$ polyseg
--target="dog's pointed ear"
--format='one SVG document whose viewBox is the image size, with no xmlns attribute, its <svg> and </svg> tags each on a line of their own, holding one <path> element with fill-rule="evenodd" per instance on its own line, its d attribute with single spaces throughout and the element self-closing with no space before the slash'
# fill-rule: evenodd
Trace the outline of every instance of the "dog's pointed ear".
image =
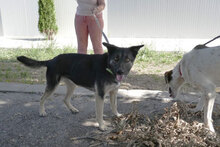
<svg viewBox="0 0 220 147">
<path fill-rule="evenodd" d="M 119 48 L 117 46 L 107 43 L 103 42 L 102 44 L 107 48 L 108 52 L 108 53 L 112 54 L 111 53 L 115 51 L 116 48 Z"/>
<path fill-rule="evenodd" d="M 129 48 L 132 52 L 134 56 L 135 58 L 137 54 L 140 48 L 141 48 L 145 45 L 139 45 L 137 46 L 133 46 Z"/>
</svg>

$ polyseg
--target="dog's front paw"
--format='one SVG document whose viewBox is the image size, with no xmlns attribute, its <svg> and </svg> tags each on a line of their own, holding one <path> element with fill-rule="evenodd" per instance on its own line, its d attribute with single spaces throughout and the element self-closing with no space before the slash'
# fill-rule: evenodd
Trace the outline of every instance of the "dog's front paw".
<svg viewBox="0 0 220 147">
<path fill-rule="evenodd" d="M 99 121 L 97 120 L 99 126 L 99 130 L 104 131 L 106 131 L 108 127 L 106 126 L 106 122 L 102 120 L 103 121 Z"/>
<path fill-rule="evenodd" d="M 206 126 L 210 131 L 210 133 L 215 134 L 216 134 L 215 130 L 212 124 L 210 125 L 206 125 Z"/>
<path fill-rule="evenodd" d="M 78 112 L 80 111 L 75 108 L 71 108 L 70 110 L 73 114 L 80 113 Z"/>
<path fill-rule="evenodd" d="M 42 117 L 46 116 L 48 114 L 44 111 L 40 111 L 39 115 Z"/>
<path fill-rule="evenodd" d="M 123 115 L 119 113 L 116 113 L 117 118 L 118 117 L 121 117 Z"/>
<path fill-rule="evenodd" d="M 102 131 L 106 131 L 107 129 L 107 125 L 106 127 L 103 123 L 103 125 L 99 125 L 99 129 Z"/>
</svg>

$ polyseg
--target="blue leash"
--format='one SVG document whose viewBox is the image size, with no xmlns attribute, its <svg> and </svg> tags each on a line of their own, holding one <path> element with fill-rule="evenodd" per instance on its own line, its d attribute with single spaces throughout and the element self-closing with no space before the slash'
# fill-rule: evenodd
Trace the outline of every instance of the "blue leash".
<svg viewBox="0 0 220 147">
<path fill-rule="evenodd" d="M 100 24 L 98 19 L 94 13 L 93 16 L 98 26 L 104 37 L 107 43 L 109 43 L 109 41 L 107 37 L 103 31 Z"/>
</svg>

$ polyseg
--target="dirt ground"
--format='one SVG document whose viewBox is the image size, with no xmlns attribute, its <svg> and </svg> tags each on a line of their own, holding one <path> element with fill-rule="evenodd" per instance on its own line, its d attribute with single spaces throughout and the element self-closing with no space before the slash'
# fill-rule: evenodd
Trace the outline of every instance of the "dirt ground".
<svg viewBox="0 0 220 147">
<path fill-rule="evenodd" d="M 152 65 L 146 65 L 142 68 L 143 67 L 138 67 L 134 65 L 132 69 L 127 77 L 124 81 L 121 86 L 122 89 L 135 89 L 154 90 L 158 90 L 163 91 L 167 90 L 164 78 L 164 73 L 167 71 L 171 70 L 175 65 L 173 64 L 171 65 L 165 65 L 161 66 L 159 65 L 156 67 Z"/>
</svg>

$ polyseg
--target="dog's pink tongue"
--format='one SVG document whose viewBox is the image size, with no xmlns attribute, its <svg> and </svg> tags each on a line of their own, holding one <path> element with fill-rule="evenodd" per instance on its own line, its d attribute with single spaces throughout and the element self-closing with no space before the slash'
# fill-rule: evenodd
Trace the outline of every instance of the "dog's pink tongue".
<svg viewBox="0 0 220 147">
<path fill-rule="evenodd" d="M 121 82 L 123 80 L 124 76 L 125 75 L 116 75 L 116 77 L 117 81 Z"/>
</svg>

